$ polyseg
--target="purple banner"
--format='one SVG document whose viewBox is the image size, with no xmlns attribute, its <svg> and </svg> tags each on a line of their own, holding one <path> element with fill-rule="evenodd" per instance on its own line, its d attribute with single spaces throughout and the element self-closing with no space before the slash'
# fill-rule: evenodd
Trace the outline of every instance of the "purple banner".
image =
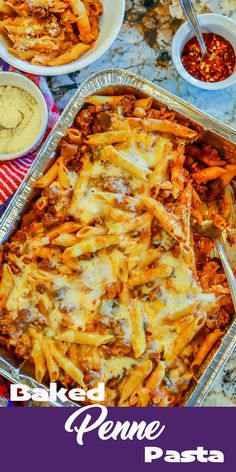
<svg viewBox="0 0 236 472">
<path fill-rule="evenodd" d="M 236 410 L 232 408 L 114 408 L 108 409 L 95 405 L 83 409 L 60 408 L 30 408 L 0 409 L 1 432 L 0 437 L 0 459 L 1 471 L 23 470 L 36 472 L 41 471 L 78 471 L 121 472 L 132 471 L 139 472 L 152 470 L 161 471 L 219 471 L 232 472 L 236 470 L 235 447 L 235 428 Z"/>
</svg>

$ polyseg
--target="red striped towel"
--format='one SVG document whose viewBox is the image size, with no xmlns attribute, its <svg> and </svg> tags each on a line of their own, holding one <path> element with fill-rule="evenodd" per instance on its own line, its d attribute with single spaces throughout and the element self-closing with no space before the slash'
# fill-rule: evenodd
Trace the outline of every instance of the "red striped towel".
<svg viewBox="0 0 236 472">
<path fill-rule="evenodd" d="M 26 157 L 14 160 L 8 162 L 0 163 L 0 205 L 4 203 L 16 190 L 19 186 L 23 178 L 31 166 L 35 158 L 36 153 L 32 153 Z M 50 132 L 53 127 L 59 116 L 59 112 L 51 93 L 49 89 L 45 77 L 37 76 L 29 74 L 25 74 L 28 78 L 32 80 L 40 89 L 43 94 L 47 104 L 49 113 L 49 118 L 48 127 L 46 135 Z M 21 73 L 0 59 L 0 70 L 16 72 Z"/>
</svg>

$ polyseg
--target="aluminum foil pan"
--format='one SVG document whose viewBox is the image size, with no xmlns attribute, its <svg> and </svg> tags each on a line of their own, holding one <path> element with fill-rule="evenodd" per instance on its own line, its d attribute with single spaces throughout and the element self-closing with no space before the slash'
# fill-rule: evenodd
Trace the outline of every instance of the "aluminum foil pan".
<svg viewBox="0 0 236 472">
<path fill-rule="evenodd" d="M 210 144 L 219 149 L 222 154 L 233 163 L 236 153 L 236 131 L 224 125 L 213 118 L 163 89 L 135 75 L 122 70 L 111 69 L 96 73 L 83 82 L 65 109 L 57 123 L 39 152 L 31 168 L 15 194 L 0 221 L 0 244 L 6 241 L 15 230 L 22 215 L 27 209 L 29 204 L 38 191 L 32 188 L 32 184 L 52 163 L 55 158 L 55 151 L 60 140 L 64 135 L 68 127 L 72 124 L 75 117 L 84 104 L 84 98 L 93 94 L 113 94 L 134 93 L 141 97 L 148 95 L 154 97 L 154 103 L 159 106 L 163 104 L 176 111 L 181 120 L 190 122 L 201 131 L 203 141 Z M 220 347 L 212 353 L 204 363 L 199 374 L 188 391 L 184 399 L 184 406 L 201 406 L 216 376 L 223 367 L 227 359 L 236 345 L 236 319 L 234 318 L 222 340 Z M 32 369 L 25 360 L 22 364 L 4 349 L 0 347 L 0 373 L 13 382 L 26 384 L 31 388 L 45 386 L 39 384 L 35 381 Z M 48 403 L 54 406 L 75 406 L 74 402 L 61 403 L 57 401 Z"/>
</svg>

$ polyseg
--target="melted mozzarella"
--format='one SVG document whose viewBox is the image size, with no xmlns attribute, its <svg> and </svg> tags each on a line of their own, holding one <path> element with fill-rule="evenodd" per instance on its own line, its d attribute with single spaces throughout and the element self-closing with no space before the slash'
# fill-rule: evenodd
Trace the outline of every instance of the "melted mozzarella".
<svg viewBox="0 0 236 472">
<path fill-rule="evenodd" d="M 106 382 L 110 379 L 122 376 L 125 372 L 130 370 L 133 367 L 139 363 L 140 361 L 137 360 L 132 358 L 126 357 L 113 357 L 109 359 L 104 359 L 103 364 L 103 381 Z"/>
</svg>

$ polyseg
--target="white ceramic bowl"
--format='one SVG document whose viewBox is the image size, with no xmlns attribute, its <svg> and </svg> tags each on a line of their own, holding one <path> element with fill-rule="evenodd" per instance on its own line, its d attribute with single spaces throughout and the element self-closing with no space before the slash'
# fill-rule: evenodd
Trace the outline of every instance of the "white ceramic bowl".
<svg viewBox="0 0 236 472">
<path fill-rule="evenodd" d="M 37 86 L 30 80 L 21 74 L 20 73 L 4 72 L 0 72 L 0 86 L 6 86 L 8 85 L 17 87 L 22 89 L 29 93 L 35 99 L 39 106 L 39 111 L 41 116 L 41 120 L 39 128 L 35 130 L 35 134 L 32 138 L 31 144 L 15 153 L 4 154 L 0 154 L 0 161 L 12 160 L 17 158 L 22 157 L 36 150 L 41 142 L 45 134 L 47 128 L 48 120 L 48 110 L 46 102 L 41 92 Z"/>
<path fill-rule="evenodd" d="M 193 85 L 202 89 L 209 90 L 219 90 L 228 87 L 236 82 L 236 68 L 234 71 L 227 79 L 217 82 L 212 83 L 200 81 L 189 74 L 182 64 L 181 57 L 183 47 L 189 39 L 195 36 L 188 22 L 186 22 L 177 30 L 172 43 L 172 60 L 177 70 L 181 77 Z M 219 14 L 207 13 L 205 14 L 198 15 L 198 19 L 203 33 L 207 33 L 212 32 L 220 35 L 229 41 L 233 47 L 236 55 L 236 22 L 229 18 Z"/>
<path fill-rule="evenodd" d="M 103 5 L 104 10 L 100 22 L 100 33 L 93 49 L 85 53 L 78 59 L 65 65 L 57 66 L 45 66 L 33 65 L 26 61 L 17 58 L 9 53 L 7 46 L 2 38 L 0 38 L 0 57 L 8 63 L 18 69 L 29 73 L 47 76 L 51 76 L 71 73 L 79 70 L 89 65 L 101 57 L 110 47 L 116 38 L 122 25 L 125 11 L 125 0 L 101 0 Z"/>
</svg>

